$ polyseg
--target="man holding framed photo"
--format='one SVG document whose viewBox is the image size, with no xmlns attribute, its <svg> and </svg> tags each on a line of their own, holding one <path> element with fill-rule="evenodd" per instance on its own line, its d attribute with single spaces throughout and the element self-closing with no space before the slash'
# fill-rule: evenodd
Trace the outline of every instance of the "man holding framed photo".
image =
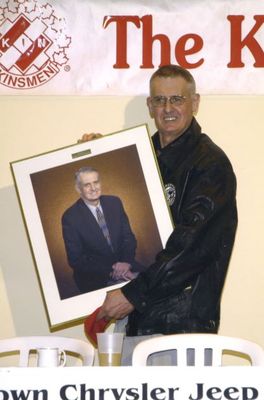
<svg viewBox="0 0 264 400">
<path fill-rule="evenodd" d="M 155 120 L 157 131 L 152 138 L 175 227 L 164 248 L 157 256 L 155 262 L 133 280 L 119 289 L 108 292 L 98 318 L 122 320 L 128 316 L 124 346 L 123 365 L 130 365 L 133 348 L 139 342 L 153 335 L 183 333 L 217 333 L 220 321 L 220 304 L 222 291 L 235 238 L 237 223 L 236 194 L 236 178 L 230 162 L 225 154 L 208 136 L 203 133 L 195 117 L 198 111 L 200 99 L 193 76 L 185 69 L 176 65 L 166 65 L 159 68 L 150 78 L 150 96 L 146 99 L 151 117 Z M 83 140 L 92 139 L 91 135 L 84 135 Z"/>
</svg>

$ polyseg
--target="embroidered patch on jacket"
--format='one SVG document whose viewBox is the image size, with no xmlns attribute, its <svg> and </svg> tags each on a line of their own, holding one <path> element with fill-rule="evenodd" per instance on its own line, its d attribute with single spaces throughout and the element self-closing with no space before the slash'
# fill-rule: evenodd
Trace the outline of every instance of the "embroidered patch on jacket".
<svg viewBox="0 0 264 400">
<path fill-rule="evenodd" d="M 165 190 L 167 201 L 169 206 L 173 205 L 176 198 L 176 189 L 174 185 L 170 183 L 169 183 L 165 185 Z"/>
</svg>

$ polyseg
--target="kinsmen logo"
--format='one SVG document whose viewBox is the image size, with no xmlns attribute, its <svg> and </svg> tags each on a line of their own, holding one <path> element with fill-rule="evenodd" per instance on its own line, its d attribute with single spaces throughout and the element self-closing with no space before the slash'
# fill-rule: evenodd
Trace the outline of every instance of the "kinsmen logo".
<svg viewBox="0 0 264 400">
<path fill-rule="evenodd" d="M 62 66 L 69 69 L 68 63 L 67 51 L 71 42 L 71 38 L 65 34 L 65 20 L 56 17 L 54 8 L 48 3 L 42 4 L 37 0 L 5 0 L 0 7 L 0 84 L 17 89 L 30 89 L 44 84 L 54 77 L 60 70 Z"/>
</svg>

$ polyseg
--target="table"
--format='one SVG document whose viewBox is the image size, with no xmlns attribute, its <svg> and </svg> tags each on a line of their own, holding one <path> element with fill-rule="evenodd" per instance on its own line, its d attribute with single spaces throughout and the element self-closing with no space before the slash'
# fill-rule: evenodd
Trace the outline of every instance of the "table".
<svg viewBox="0 0 264 400">
<path fill-rule="evenodd" d="M 209 400 L 264 400 L 264 367 L 231 366 L 223 367 L 119 367 L 81 367 L 37 368 L 36 367 L 24 368 L 13 367 L 0 369 L 0 400 Z"/>
</svg>

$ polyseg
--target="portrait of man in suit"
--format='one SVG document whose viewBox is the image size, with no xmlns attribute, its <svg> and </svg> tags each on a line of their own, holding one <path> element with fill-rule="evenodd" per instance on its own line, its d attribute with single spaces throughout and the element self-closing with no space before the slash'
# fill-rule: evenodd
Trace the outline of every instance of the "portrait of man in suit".
<svg viewBox="0 0 264 400">
<path fill-rule="evenodd" d="M 99 172 L 95 168 L 88 166 L 83 166 L 75 174 L 75 187 L 80 196 L 78 200 L 73 204 L 63 213 L 62 220 L 62 231 L 68 262 L 73 271 L 73 276 L 76 284 L 81 293 L 97 290 L 101 288 L 130 280 L 136 277 L 136 275 L 145 268 L 135 259 L 137 244 L 135 236 L 131 228 L 127 214 L 120 198 L 113 195 L 106 195 L 102 194 L 102 186 Z"/>
</svg>

